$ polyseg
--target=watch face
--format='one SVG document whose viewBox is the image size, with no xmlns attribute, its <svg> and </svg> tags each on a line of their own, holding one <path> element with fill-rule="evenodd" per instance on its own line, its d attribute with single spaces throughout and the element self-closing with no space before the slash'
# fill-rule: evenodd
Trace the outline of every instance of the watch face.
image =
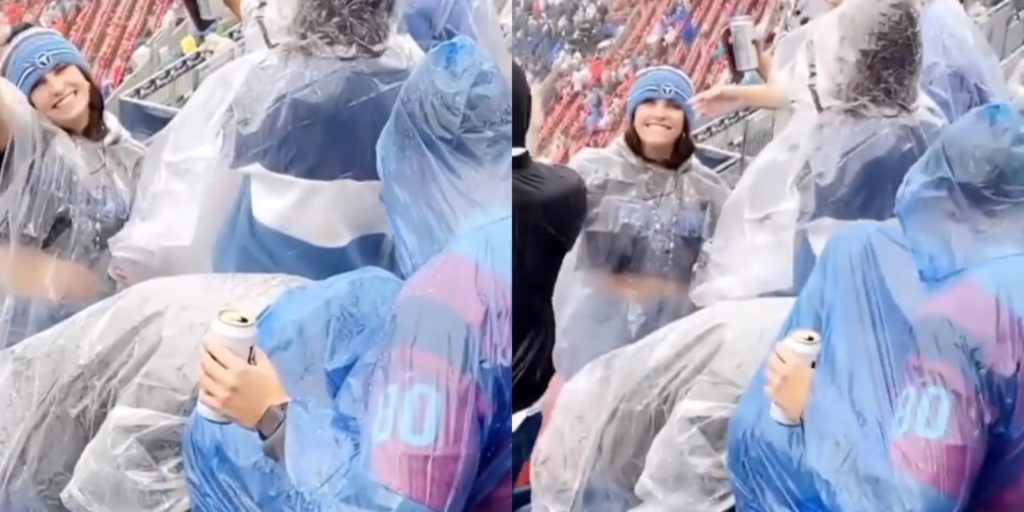
<svg viewBox="0 0 1024 512">
<path fill-rule="evenodd" d="M 280 426 L 284 421 L 286 417 L 286 412 L 287 404 L 283 404 L 269 407 L 260 420 L 257 425 L 257 430 L 264 439 L 268 438 L 275 434 Z"/>
</svg>

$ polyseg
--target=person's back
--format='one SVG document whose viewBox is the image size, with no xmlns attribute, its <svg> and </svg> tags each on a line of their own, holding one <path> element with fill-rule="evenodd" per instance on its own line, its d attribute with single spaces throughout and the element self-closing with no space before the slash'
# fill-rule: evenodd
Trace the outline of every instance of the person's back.
<svg viewBox="0 0 1024 512">
<path fill-rule="evenodd" d="M 919 5 L 907 0 L 849 0 L 817 21 L 796 54 L 792 84 L 793 118 L 748 167 L 724 207 L 714 238 L 708 246 L 707 265 L 701 269 L 691 298 L 702 307 L 723 300 L 798 293 L 801 281 L 798 269 L 810 266 L 798 261 L 801 231 L 806 223 L 824 218 L 841 221 L 890 218 L 896 189 L 910 165 L 923 153 L 945 123 L 927 102 L 921 102 L 917 84 L 920 68 Z"/>
<path fill-rule="evenodd" d="M 513 157 L 513 265 L 516 278 L 513 282 L 514 310 L 518 312 L 513 318 L 514 374 L 514 410 L 518 411 L 534 404 L 542 395 L 554 373 L 552 354 L 555 342 L 555 321 L 552 299 L 557 278 L 563 262 L 579 235 L 586 215 L 586 189 L 583 181 L 572 169 L 535 162 L 526 149 L 526 134 L 530 125 L 531 99 L 525 73 L 516 65 L 513 72 L 514 123 L 512 145 L 522 151 Z"/>
<path fill-rule="evenodd" d="M 1007 99 L 1008 95 L 999 58 L 985 37 L 965 11 L 963 6 L 954 0 L 926 0 L 922 14 L 923 66 L 921 80 L 922 89 L 940 108 L 948 121 L 953 122 L 974 108 L 996 100 Z"/>
<path fill-rule="evenodd" d="M 378 198 L 380 187 L 376 166 L 375 145 L 403 81 L 407 78 L 412 53 L 398 44 L 381 58 L 363 58 L 346 62 L 294 55 L 255 69 L 249 78 L 254 92 L 244 94 L 235 108 L 238 124 L 231 167 L 245 171 L 246 180 L 215 249 L 214 268 L 215 272 L 282 272 L 319 280 L 367 265 L 392 268 L 387 223 Z M 253 111 L 252 103 L 268 87 L 279 94 L 267 103 L 265 112 Z M 313 82 L 305 81 L 308 75 L 317 77 Z"/>
<path fill-rule="evenodd" d="M 530 406 L 540 398 L 554 373 L 553 352 L 556 330 L 552 298 L 562 263 L 579 235 L 585 214 L 586 196 L 582 180 L 569 168 L 529 163 L 522 169 L 517 168 L 513 185 L 514 205 L 513 235 L 515 251 L 514 310 L 518 312 L 514 319 L 515 374 L 516 378 L 515 409 L 520 410 Z M 528 154 L 516 158 L 529 158 Z"/>
<path fill-rule="evenodd" d="M 1016 510 L 1024 501 L 1017 489 L 1024 474 L 1024 459 L 1019 454 L 1024 437 L 1018 393 L 1024 349 L 1024 296 L 1014 284 L 1024 278 L 1024 249 L 1008 219 L 1020 214 L 1021 188 L 1016 173 L 1024 140 L 1024 116 L 1002 103 L 975 110 L 954 126 L 907 175 L 898 200 L 898 220 L 859 223 L 840 232 L 830 241 L 778 338 L 796 329 L 810 329 L 824 336 L 800 427 L 780 426 L 770 416 L 763 369 L 750 385 L 730 425 L 729 465 L 738 507 L 758 510 L 766 506 L 835 511 L 885 510 L 894 511 Z"/>
</svg>

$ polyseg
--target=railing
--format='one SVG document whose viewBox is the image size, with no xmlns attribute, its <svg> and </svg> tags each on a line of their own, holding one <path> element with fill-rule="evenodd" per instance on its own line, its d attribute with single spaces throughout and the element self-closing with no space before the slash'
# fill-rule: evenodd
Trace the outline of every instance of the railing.
<svg viewBox="0 0 1024 512">
<path fill-rule="evenodd" d="M 200 51 L 192 54 L 181 57 L 122 94 L 120 99 L 129 99 L 159 104 L 168 107 L 178 107 L 182 98 L 195 90 L 204 78 L 221 66 L 237 56 L 237 53 L 219 56 L 212 60 L 207 59 Z M 241 51 L 242 32 L 240 27 L 236 27 L 225 35 L 240 44 L 238 51 Z"/>
<path fill-rule="evenodd" d="M 173 56 L 180 52 L 180 41 L 191 33 L 191 27 L 187 20 L 182 22 L 169 31 L 160 31 L 147 43 L 150 47 L 150 58 L 126 77 L 113 95 L 114 98 L 120 98 L 128 91 L 135 88 L 156 75 L 163 69 L 172 65 L 175 61 L 168 61 L 167 56 Z"/>
<path fill-rule="evenodd" d="M 125 128 L 144 141 L 166 126 L 203 80 L 221 66 L 235 58 L 241 51 L 242 29 L 236 26 L 225 35 L 239 43 L 239 50 L 209 59 L 199 52 L 179 58 L 146 79 L 117 95 L 109 107 L 119 116 Z"/>
</svg>

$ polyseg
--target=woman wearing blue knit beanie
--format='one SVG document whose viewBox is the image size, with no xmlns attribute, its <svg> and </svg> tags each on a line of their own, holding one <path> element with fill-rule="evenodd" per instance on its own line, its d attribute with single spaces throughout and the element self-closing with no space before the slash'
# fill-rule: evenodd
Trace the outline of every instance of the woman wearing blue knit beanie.
<svg viewBox="0 0 1024 512">
<path fill-rule="evenodd" d="M 21 24 L 12 31 L 0 60 L 0 140 L 0 234 L 0 348 L 10 346 L 57 323 L 114 290 L 114 283 L 107 273 L 109 255 L 106 242 L 123 227 L 129 215 L 144 149 L 122 129 L 113 116 L 104 112 L 101 93 L 90 77 L 88 64 L 82 53 L 56 31 Z"/>
<path fill-rule="evenodd" d="M 688 294 L 693 271 L 705 239 L 710 236 L 720 209 L 730 191 L 723 181 L 694 157 L 695 148 L 690 131 L 696 118 L 688 105 L 694 91 L 690 79 L 681 71 L 667 65 L 640 70 L 629 94 L 624 136 L 605 148 L 586 148 L 569 165 L 583 176 L 588 188 L 588 215 L 581 238 L 567 259 L 556 293 L 555 306 L 559 336 L 554 359 L 559 372 L 568 378 L 585 363 L 610 350 L 632 342 L 693 310 Z"/>
</svg>

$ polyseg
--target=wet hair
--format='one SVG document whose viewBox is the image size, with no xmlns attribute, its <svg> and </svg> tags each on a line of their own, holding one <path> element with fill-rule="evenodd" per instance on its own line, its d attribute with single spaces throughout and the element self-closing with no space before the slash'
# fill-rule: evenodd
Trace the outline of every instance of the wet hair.
<svg viewBox="0 0 1024 512">
<path fill-rule="evenodd" d="M 897 2 L 880 20 L 878 25 L 872 30 L 870 47 L 860 50 L 856 62 L 856 72 L 842 94 L 843 99 L 862 101 L 875 105 L 908 111 L 912 109 L 918 98 L 918 86 L 922 62 L 922 40 L 919 11 L 912 2 Z"/>
<path fill-rule="evenodd" d="M 627 146 L 633 153 L 646 162 L 651 163 L 672 170 L 678 169 L 689 160 L 694 154 L 696 149 L 691 137 L 689 121 L 684 115 L 684 121 L 682 133 L 676 142 L 672 153 L 668 160 L 662 161 L 658 161 L 648 158 L 643 151 L 643 145 L 638 133 L 635 129 L 635 119 L 630 119 L 624 134 L 624 140 Z"/>
<path fill-rule="evenodd" d="M 301 0 L 299 9 L 292 22 L 291 31 L 299 37 L 296 42 L 289 42 L 286 46 L 308 55 L 317 55 L 323 53 L 324 48 L 346 48 L 350 50 L 345 53 L 348 58 L 362 56 L 378 57 L 382 55 L 391 32 L 391 25 L 397 0 Z"/>
<path fill-rule="evenodd" d="M 110 131 L 104 120 L 105 106 L 103 95 L 92 76 L 85 69 L 79 69 L 89 83 L 89 120 L 81 136 L 89 140 L 96 142 L 102 141 Z M 35 24 L 24 22 L 14 26 L 4 43 L 5 47 L 10 45 L 13 40 L 20 34 L 28 30 L 36 28 Z M 32 98 L 27 98 L 30 104 Z"/>
</svg>

